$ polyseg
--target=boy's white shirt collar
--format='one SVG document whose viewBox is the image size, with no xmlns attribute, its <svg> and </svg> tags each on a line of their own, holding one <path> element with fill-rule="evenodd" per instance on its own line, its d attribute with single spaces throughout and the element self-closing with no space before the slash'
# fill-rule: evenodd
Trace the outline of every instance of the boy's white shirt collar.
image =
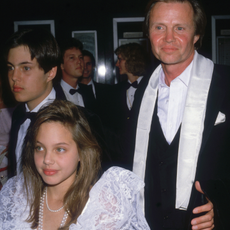
<svg viewBox="0 0 230 230">
<path fill-rule="evenodd" d="M 38 112 L 38 111 L 43 105 L 47 104 L 47 105 L 51 103 L 55 100 L 56 96 L 56 93 L 53 87 L 52 89 L 48 96 L 39 104 L 32 110 L 30 111 L 27 104 L 25 104 L 26 110 L 26 112 Z"/>
</svg>

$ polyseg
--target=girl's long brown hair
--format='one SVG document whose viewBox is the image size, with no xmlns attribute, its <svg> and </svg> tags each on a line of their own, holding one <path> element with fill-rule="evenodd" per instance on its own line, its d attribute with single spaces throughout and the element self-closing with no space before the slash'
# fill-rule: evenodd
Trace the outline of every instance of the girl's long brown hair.
<svg viewBox="0 0 230 230">
<path fill-rule="evenodd" d="M 40 125 L 46 122 L 59 122 L 69 129 L 72 134 L 73 138 L 77 145 L 79 155 L 81 159 L 78 166 L 77 175 L 75 180 L 66 193 L 64 198 L 65 210 L 69 209 L 69 216 L 71 220 L 61 229 L 68 229 L 71 224 L 76 222 L 84 207 L 88 199 L 90 188 L 96 183 L 101 168 L 100 155 L 101 150 L 96 140 L 92 134 L 88 123 L 81 110 L 78 109 L 73 103 L 59 100 L 54 102 L 40 111 L 37 115 L 35 121 L 30 126 L 26 135 L 22 155 L 22 169 L 24 177 L 24 181 L 28 202 L 30 206 L 30 214 L 27 221 L 31 223 L 31 228 L 35 230 L 38 226 L 39 211 L 40 197 L 42 196 L 45 186 L 44 182 L 36 169 L 34 161 L 34 154 L 36 139 Z"/>
</svg>

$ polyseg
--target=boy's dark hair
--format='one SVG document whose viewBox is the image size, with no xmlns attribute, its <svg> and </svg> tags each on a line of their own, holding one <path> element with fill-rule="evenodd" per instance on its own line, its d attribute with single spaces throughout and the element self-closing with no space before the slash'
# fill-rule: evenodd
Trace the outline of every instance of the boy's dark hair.
<svg viewBox="0 0 230 230">
<path fill-rule="evenodd" d="M 22 46 L 28 47 L 29 50 L 31 55 L 31 59 L 32 61 L 35 57 L 36 58 L 40 68 L 44 70 L 45 74 L 49 71 L 54 67 L 59 65 L 60 61 L 60 53 L 58 45 L 53 35 L 48 31 L 44 29 L 38 28 L 40 29 L 27 29 L 19 31 L 15 33 L 10 37 L 6 43 L 5 47 L 4 56 L 5 60 L 7 61 L 8 56 L 10 49 Z"/>
<path fill-rule="evenodd" d="M 87 50 L 82 50 L 82 53 L 83 57 L 86 56 L 90 57 L 91 59 L 92 66 L 95 67 L 95 59 L 92 53 Z"/>
<path fill-rule="evenodd" d="M 70 38 L 66 40 L 61 44 L 60 43 L 61 55 L 61 61 L 63 64 L 63 58 L 66 50 L 74 48 L 79 49 L 82 53 L 83 47 L 83 46 L 82 42 L 77 39 L 73 38 Z"/>
</svg>

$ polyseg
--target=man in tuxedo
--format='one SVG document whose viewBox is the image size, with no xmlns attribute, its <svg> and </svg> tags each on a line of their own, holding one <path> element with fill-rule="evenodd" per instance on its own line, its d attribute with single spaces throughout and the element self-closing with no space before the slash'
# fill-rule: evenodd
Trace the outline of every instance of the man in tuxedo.
<svg viewBox="0 0 230 230">
<path fill-rule="evenodd" d="M 96 108 L 96 103 L 95 98 L 93 92 L 90 88 L 83 84 L 79 84 L 79 79 L 82 77 L 84 69 L 84 64 L 82 52 L 83 47 L 82 43 L 78 40 L 74 38 L 69 38 L 60 46 L 61 50 L 62 62 L 60 66 L 62 73 L 62 78 L 60 84 L 64 92 L 67 99 L 68 100 L 79 106 L 84 107 L 94 112 Z"/>
<path fill-rule="evenodd" d="M 93 92 L 98 107 L 97 109 L 97 113 L 101 111 L 98 110 L 102 110 L 105 108 L 109 93 L 110 93 L 111 86 L 107 84 L 105 84 L 99 83 L 93 80 L 94 78 L 95 70 L 96 66 L 95 59 L 92 53 L 87 50 L 83 50 L 82 52 L 84 64 L 84 69 L 83 74 L 80 80 L 80 84 L 78 85 L 82 86 L 82 84 L 87 85 Z"/>
<path fill-rule="evenodd" d="M 132 113 L 134 113 L 133 108 L 133 103 L 136 99 L 136 93 L 140 88 L 143 78 L 146 73 L 147 65 L 147 54 L 144 49 L 140 44 L 136 43 L 131 43 L 119 46 L 115 51 L 117 58 L 116 66 L 118 67 L 119 73 L 122 77 L 123 74 L 127 79 L 127 80 L 120 82 L 112 87 L 111 106 L 112 104 L 111 112 L 111 116 L 114 117 L 113 121 L 114 128 L 119 129 L 117 130 L 122 130 L 126 127 Z"/>
<path fill-rule="evenodd" d="M 92 53 L 87 50 L 83 50 L 82 52 L 84 64 L 84 69 L 82 77 L 80 80 L 81 83 L 87 85 L 95 83 L 93 81 L 95 71 L 95 67 L 96 63 L 95 64 L 95 59 Z M 94 91 L 94 96 L 95 94 L 95 89 Z"/>
<path fill-rule="evenodd" d="M 199 3 L 195 0 L 152 0 L 149 4 L 145 22 L 153 53 L 161 63 L 154 71 L 149 79 L 143 92 L 143 97 L 137 106 L 139 112 L 132 125 L 133 129 L 130 135 L 135 134 L 131 144 L 133 148 L 129 156 L 124 154 L 123 159 L 145 182 L 145 187 L 140 198 L 142 203 L 142 207 L 151 229 L 161 230 L 166 229 L 192 229 L 208 229 L 213 229 L 215 224 L 216 229 L 228 229 L 229 208 L 230 204 L 230 172 L 229 168 L 230 154 L 230 126 L 229 115 L 230 111 L 229 94 L 230 80 L 229 76 L 230 72 L 229 67 L 214 65 L 212 61 L 200 55 L 196 51 L 201 45 L 206 23 L 206 17 Z M 194 214 L 205 212 L 201 217 L 195 217 Z M 214 212 L 212 207 L 214 203 Z"/>
<path fill-rule="evenodd" d="M 19 104 L 14 111 L 12 118 L 12 124 L 9 147 L 9 177 L 13 176 L 16 172 L 20 172 L 20 159 L 23 141 L 27 130 L 34 115 L 43 105 L 50 103 L 55 99 L 65 99 L 64 93 L 60 91 L 57 93 L 53 87 L 52 81 L 56 74 L 59 61 L 59 49 L 56 41 L 52 34 L 48 31 L 38 29 L 40 30 L 25 30 L 17 32 L 10 37 L 5 46 L 5 59 L 7 63 L 9 84 L 16 100 Z"/>
</svg>

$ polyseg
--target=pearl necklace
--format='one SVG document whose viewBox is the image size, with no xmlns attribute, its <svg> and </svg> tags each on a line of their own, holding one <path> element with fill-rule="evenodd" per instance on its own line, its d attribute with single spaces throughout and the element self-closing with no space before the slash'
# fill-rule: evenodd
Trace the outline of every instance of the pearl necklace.
<svg viewBox="0 0 230 230">
<path fill-rule="evenodd" d="M 45 191 L 46 203 L 47 209 L 51 212 L 58 212 L 64 208 L 64 205 L 60 208 L 56 210 L 54 210 L 50 209 L 49 204 L 48 206 L 48 202 L 47 198 L 48 200 L 47 196 L 48 198 L 47 193 L 47 188 L 45 188 L 45 189 L 44 193 Z"/>
<path fill-rule="evenodd" d="M 61 210 L 62 208 L 63 210 L 64 204 L 60 209 L 56 210 L 51 210 L 48 205 L 47 198 L 47 188 L 45 188 L 43 194 L 40 199 L 39 214 L 39 219 L 38 230 L 42 230 L 43 228 L 43 217 L 44 203 L 46 199 L 46 205 L 49 211 L 53 212 L 57 212 Z M 60 229 L 62 226 L 63 228 L 65 224 L 68 216 L 68 209 L 67 209 L 64 214 L 63 218 L 61 222 Z"/>
</svg>

